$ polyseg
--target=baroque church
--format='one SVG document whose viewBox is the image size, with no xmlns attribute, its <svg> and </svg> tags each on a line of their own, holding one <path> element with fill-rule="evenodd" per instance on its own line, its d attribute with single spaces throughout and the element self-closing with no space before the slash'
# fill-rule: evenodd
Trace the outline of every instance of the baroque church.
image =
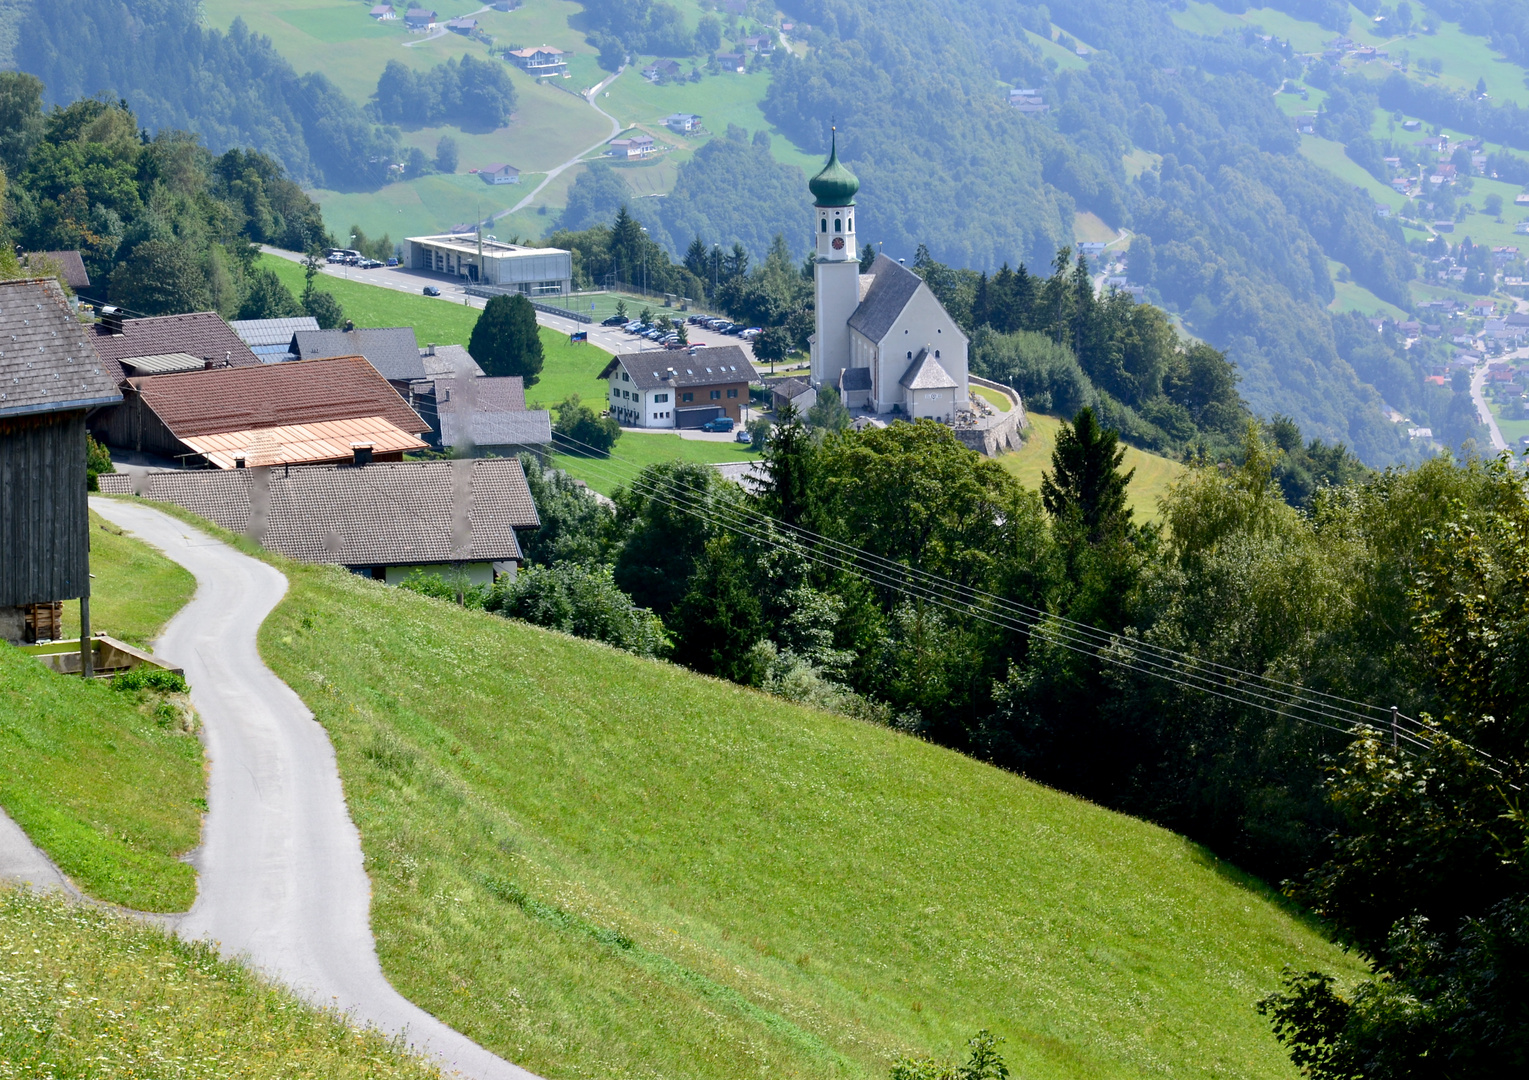
<svg viewBox="0 0 1529 1080">
<path fill-rule="evenodd" d="M 968 409 L 968 339 L 920 276 L 882 253 L 864 274 L 860 272 L 855 220 L 859 179 L 837 159 L 836 139 L 825 168 L 808 182 L 814 198 L 816 238 L 815 265 L 816 331 L 811 340 L 811 377 L 814 387 L 836 386 L 846 407 L 899 419 L 927 418 L 953 423 L 959 411 Z"/>
</svg>

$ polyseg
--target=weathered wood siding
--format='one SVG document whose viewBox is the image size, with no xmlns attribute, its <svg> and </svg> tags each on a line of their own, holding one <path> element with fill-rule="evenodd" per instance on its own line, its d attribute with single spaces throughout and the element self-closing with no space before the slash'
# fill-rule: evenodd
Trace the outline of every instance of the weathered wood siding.
<svg viewBox="0 0 1529 1080">
<path fill-rule="evenodd" d="M 190 449 L 173 435 L 155 412 L 144 404 L 141 396 L 131 384 L 123 384 L 124 402 L 120 405 L 98 410 L 92 416 L 90 425 L 91 433 L 100 441 L 110 447 L 132 450 L 172 458 L 188 453 Z"/>
<path fill-rule="evenodd" d="M 77 598 L 89 594 L 86 445 L 85 413 L 79 411 L 0 419 L 0 607 Z"/>
</svg>

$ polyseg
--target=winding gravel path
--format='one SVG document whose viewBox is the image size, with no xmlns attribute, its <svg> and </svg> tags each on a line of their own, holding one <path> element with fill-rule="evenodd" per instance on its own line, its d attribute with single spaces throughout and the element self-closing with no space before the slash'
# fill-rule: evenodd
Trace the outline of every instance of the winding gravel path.
<svg viewBox="0 0 1529 1080">
<path fill-rule="evenodd" d="M 166 628 L 155 653 L 184 667 L 204 727 L 210 764 L 208 803 L 202 845 L 195 854 L 199 891 L 193 909 L 173 922 L 181 937 L 217 940 L 224 955 L 238 955 L 315 1003 L 347 1011 L 355 1021 L 405 1036 L 411 1045 L 440 1059 L 444 1066 L 476 1080 L 535 1080 L 534 1075 L 493 1055 L 400 996 L 382 974 L 369 924 L 370 886 L 363 865 L 359 834 L 348 814 L 333 749 L 326 734 L 294 692 L 263 664 L 255 645 L 258 627 L 286 593 L 287 581 L 279 571 L 144 505 L 92 498 L 92 510 L 165 553 L 196 576 L 197 594 Z"/>
</svg>

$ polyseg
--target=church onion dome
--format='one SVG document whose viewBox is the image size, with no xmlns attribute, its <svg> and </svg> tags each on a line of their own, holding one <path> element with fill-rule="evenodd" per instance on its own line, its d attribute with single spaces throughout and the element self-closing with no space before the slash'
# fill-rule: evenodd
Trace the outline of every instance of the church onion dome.
<svg viewBox="0 0 1529 1080">
<path fill-rule="evenodd" d="M 858 178 L 847 168 L 838 161 L 836 147 L 836 130 L 830 156 L 824 168 L 809 181 L 809 188 L 815 198 L 815 204 L 819 207 L 846 207 L 854 205 L 854 199 L 859 187 Z"/>
</svg>

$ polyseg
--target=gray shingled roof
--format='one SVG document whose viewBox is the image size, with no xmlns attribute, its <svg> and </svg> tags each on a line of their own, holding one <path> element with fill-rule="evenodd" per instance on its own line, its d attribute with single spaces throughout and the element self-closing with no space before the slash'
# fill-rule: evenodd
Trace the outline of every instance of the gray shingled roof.
<svg viewBox="0 0 1529 1080">
<path fill-rule="evenodd" d="M 509 560 L 522 556 L 514 530 L 539 527 L 539 519 L 518 459 L 491 459 L 233 470 L 166 471 L 139 475 L 117 474 L 102 477 L 101 490 L 173 503 L 234 532 L 251 533 L 251 487 L 263 477 L 267 487 L 263 527 L 255 528 L 264 547 L 300 561 L 350 566 L 399 565 Z M 457 497 L 467 500 L 467 531 L 459 538 L 454 532 Z"/>
<path fill-rule="evenodd" d="M 617 354 L 596 378 L 605 379 L 620 366 L 624 367 L 637 389 L 649 390 L 671 387 L 709 386 L 757 379 L 756 373 L 742 349 L 735 345 L 702 348 L 693 356 L 682 350 Z M 666 377 L 671 370 L 674 377 Z"/>
<path fill-rule="evenodd" d="M 946 389 L 958 388 L 958 385 L 942 365 L 927 348 L 920 350 L 900 380 L 901 385 L 911 390 Z"/>
<path fill-rule="evenodd" d="M 51 279 L 0 282 L 0 416 L 55 412 L 114 404 L 122 401 L 115 374 L 104 364 L 91 347 L 86 330 L 71 311 L 57 280 Z"/>
<path fill-rule="evenodd" d="M 300 331 L 294 334 L 288 349 L 302 360 L 355 355 L 363 356 L 390 382 L 404 382 L 426 379 L 426 371 L 412 328 L 397 328 L 367 328 L 348 331 L 338 330 Z"/>
<path fill-rule="evenodd" d="M 468 445 L 477 446 L 534 445 L 550 444 L 552 440 L 550 413 L 546 410 L 524 410 L 520 411 L 478 411 L 470 413 L 444 412 L 440 414 L 442 446 L 456 447 Z"/>
<path fill-rule="evenodd" d="M 233 321 L 229 325 L 241 339 L 257 353 L 277 347 L 285 351 L 295 333 L 302 331 L 319 331 L 317 320 L 311 316 L 297 317 Z"/>
<path fill-rule="evenodd" d="M 871 369 L 867 367 L 852 367 L 842 370 L 840 378 L 840 388 L 842 392 L 868 391 L 872 389 L 872 376 Z"/>
<path fill-rule="evenodd" d="M 485 373 L 462 345 L 438 345 L 433 347 L 433 353 L 427 348 L 420 349 L 421 360 L 425 370 L 425 378 L 433 379 L 483 376 Z"/>
<path fill-rule="evenodd" d="M 216 312 L 204 312 L 165 316 L 129 319 L 123 321 L 121 333 L 113 333 L 106 323 L 97 323 L 88 337 L 112 377 L 119 381 L 124 377 L 119 361 L 125 358 L 183 353 L 220 362 L 226 360 L 235 367 L 259 365 L 261 361 Z"/>
<path fill-rule="evenodd" d="M 80 252 L 76 249 L 65 251 L 51 251 L 28 253 L 22 260 L 31 273 L 45 272 L 43 262 L 51 263 L 57 266 L 62 276 L 72 290 L 78 291 L 90 287 L 91 282 Z"/>
<path fill-rule="evenodd" d="M 848 325 L 873 342 L 880 342 L 890 330 L 893 324 L 923 283 L 919 276 L 886 255 L 879 255 L 871 267 L 870 274 L 873 280 L 864 297 L 849 320 Z"/>
</svg>

